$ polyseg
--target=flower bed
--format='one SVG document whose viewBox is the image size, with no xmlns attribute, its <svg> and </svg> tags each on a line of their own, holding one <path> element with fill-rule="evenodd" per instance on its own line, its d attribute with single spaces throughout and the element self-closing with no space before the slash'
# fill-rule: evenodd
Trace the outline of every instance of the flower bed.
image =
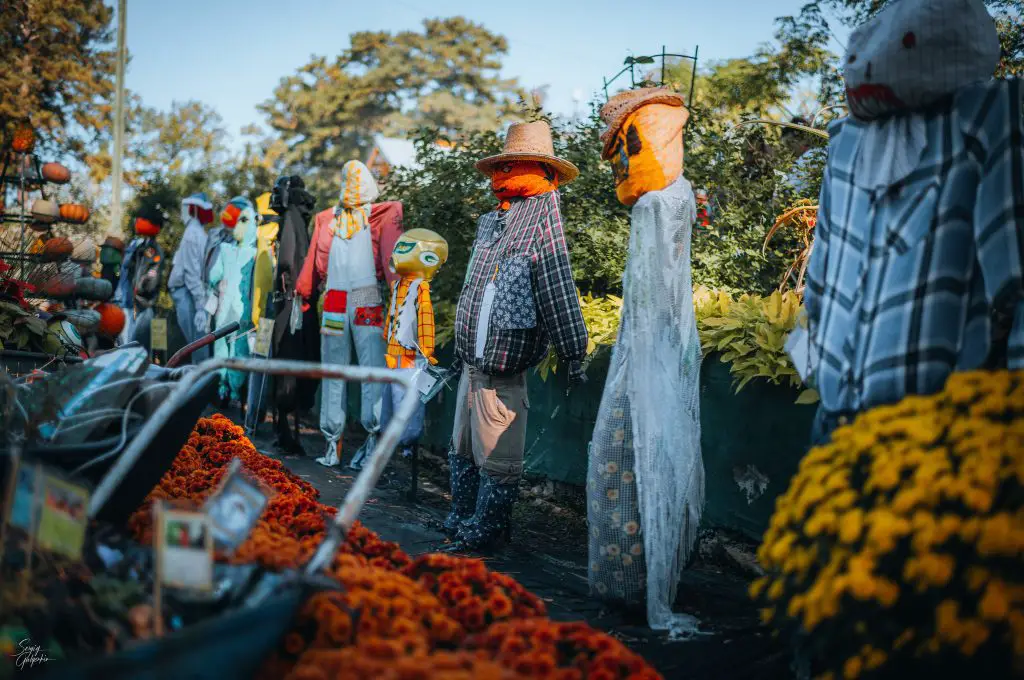
<svg viewBox="0 0 1024 680">
<path fill-rule="evenodd" d="M 808 453 L 777 507 L 758 558 L 769 574 L 752 585 L 751 594 L 762 603 L 763 620 L 795 635 L 818 678 L 901 677 L 1007 677 L 1024 671 L 1024 372 L 954 373 L 942 393 L 927 397 L 910 397 L 897 404 L 873 409 L 835 432 L 831 442 Z"/>
<path fill-rule="evenodd" d="M 552 678 L 658 678 L 656 671 L 614 638 L 583 625 L 548 622 L 544 603 L 509 576 L 488 570 L 481 560 L 436 554 L 424 555 L 413 560 L 394 543 L 383 540 L 357 521 L 328 571 L 345 589 L 313 595 L 302 607 L 291 632 L 285 636 L 264 669 L 263 677 L 301 680 L 375 677 L 413 679 L 489 678 L 511 680 L 529 677 Z M 201 419 L 170 469 L 129 522 L 137 540 L 152 541 L 152 502 L 158 499 L 200 502 L 216 489 L 232 458 L 239 457 L 249 473 L 276 492 L 253 533 L 234 556 L 217 555 L 221 561 L 254 562 L 276 569 L 298 567 L 309 557 L 323 536 L 326 520 L 335 510 L 318 502 L 319 491 L 287 470 L 280 462 L 259 454 L 237 426 L 221 415 Z"/>
</svg>

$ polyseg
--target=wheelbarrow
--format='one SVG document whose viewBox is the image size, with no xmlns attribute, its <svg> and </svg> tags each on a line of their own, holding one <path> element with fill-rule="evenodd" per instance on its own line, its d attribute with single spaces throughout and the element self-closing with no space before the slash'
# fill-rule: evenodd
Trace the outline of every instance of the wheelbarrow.
<svg viewBox="0 0 1024 680">
<path fill-rule="evenodd" d="M 185 375 L 141 430 L 95 490 L 90 501 L 89 516 L 97 516 L 160 431 L 160 421 L 176 410 L 197 383 L 222 369 L 318 379 L 326 378 L 362 382 L 392 382 L 405 387 L 405 396 L 390 423 L 378 439 L 369 463 L 361 470 L 313 556 L 301 570 L 282 575 L 259 570 L 241 593 L 233 596 L 234 605 L 228 612 L 154 640 L 139 642 L 115 654 L 81 661 L 47 664 L 43 678 L 65 680 L 251 680 L 282 637 L 289 631 L 299 608 L 309 595 L 326 587 L 322 571 L 329 566 L 388 463 L 407 424 L 415 410 L 419 398 L 411 380 L 397 371 L 373 367 L 320 364 L 288 360 L 215 358 L 204 362 Z"/>
</svg>

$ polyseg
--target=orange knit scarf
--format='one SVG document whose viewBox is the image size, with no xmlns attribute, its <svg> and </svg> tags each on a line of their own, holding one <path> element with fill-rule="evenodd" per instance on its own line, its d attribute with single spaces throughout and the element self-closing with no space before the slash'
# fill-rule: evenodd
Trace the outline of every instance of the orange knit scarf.
<svg viewBox="0 0 1024 680">
<path fill-rule="evenodd" d="M 526 197 L 535 196 L 558 189 L 558 176 L 550 166 L 536 161 L 514 161 L 497 167 L 491 174 L 491 185 L 492 191 L 499 200 L 499 210 L 508 210 L 511 204 L 510 199 L 514 197 Z"/>
</svg>

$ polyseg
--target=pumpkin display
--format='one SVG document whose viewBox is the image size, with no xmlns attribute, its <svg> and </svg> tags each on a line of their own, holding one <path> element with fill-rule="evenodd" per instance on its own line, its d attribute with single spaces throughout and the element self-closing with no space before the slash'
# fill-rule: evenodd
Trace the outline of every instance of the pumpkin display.
<svg viewBox="0 0 1024 680">
<path fill-rule="evenodd" d="M 31 127 L 23 125 L 15 130 L 12 141 L 12 150 L 19 153 L 24 153 L 29 151 L 33 148 L 35 141 L 35 134 Z"/>
<path fill-rule="evenodd" d="M 52 262 L 60 261 L 69 258 L 73 251 L 73 246 L 70 240 L 65 237 L 55 237 L 47 240 L 42 246 L 41 253 L 43 261 Z"/>
<path fill-rule="evenodd" d="M 109 280 L 88 276 L 77 278 L 74 283 L 73 294 L 77 297 L 81 299 L 101 302 L 109 300 L 113 293 L 113 285 Z"/>
<path fill-rule="evenodd" d="M 32 202 L 31 213 L 36 222 L 48 225 L 56 221 L 60 216 L 60 209 L 54 201 L 43 199 L 38 199 Z"/>
<path fill-rule="evenodd" d="M 81 204 L 69 203 L 71 204 L 62 204 L 59 209 L 60 218 L 65 221 L 74 224 L 83 224 L 89 219 L 90 213 L 88 208 Z"/>
<path fill-rule="evenodd" d="M 45 181 L 56 184 L 65 184 L 70 181 L 70 170 L 65 166 L 56 162 L 51 162 L 43 164 L 41 169 L 42 177 Z"/>
<path fill-rule="evenodd" d="M 100 317 L 99 323 L 96 329 L 98 334 L 108 338 L 116 338 L 122 331 L 125 325 L 126 319 L 124 311 L 116 304 L 107 302 L 99 304 L 95 309 L 99 313 Z"/>
<path fill-rule="evenodd" d="M 64 299 L 69 298 L 75 293 L 75 278 L 64 274 L 59 274 L 45 281 L 40 288 L 42 295 L 49 298 L 58 299 Z"/>
</svg>

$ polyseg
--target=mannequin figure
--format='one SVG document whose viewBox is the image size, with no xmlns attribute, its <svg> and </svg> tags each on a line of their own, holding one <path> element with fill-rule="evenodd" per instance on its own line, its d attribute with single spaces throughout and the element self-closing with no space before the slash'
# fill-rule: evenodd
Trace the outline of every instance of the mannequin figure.
<svg viewBox="0 0 1024 680">
<path fill-rule="evenodd" d="M 690 242 L 697 209 L 690 183 L 682 176 L 683 156 L 682 132 L 689 116 L 680 95 L 662 88 L 645 88 L 617 94 L 600 111 L 605 124 L 602 157 L 612 162 L 618 199 L 632 208 L 630 246 L 623 279 L 623 304 L 620 325 L 590 447 L 587 486 L 590 533 L 590 583 L 592 593 L 601 599 L 646 609 L 648 624 L 656 630 L 678 630 L 687 620 L 672 613 L 677 583 L 695 542 L 704 500 L 704 472 L 700 449 L 699 378 L 702 355 L 694 315 L 690 269 Z"/>
<path fill-rule="evenodd" d="M 233 237 L 232 241 L 221 244 L 209 277 L 210 295 L 217 294 L 218 303 L 214 320 L 217 328 L 236 321 L 240 324 L 239 331 L 231 336 L 219 339 L 215 342 L 214 352 L 217 357 L 245 358 L 249 355 L 248 339 L 241 334 L 252 328 L 251 315 L 252 311 L 251 290 L 252 272 L 256 255 L 257 230 L 255 209 L 247 198 L 238 195 L 230 201 L 221 216 L 221 222 Z M 225 369 L 221 376 L 220 399 L 241 401 L 246 373 Z"/>
<path fill-rule="evenodd" d="M 252 279 L 252 322 L 257 330 L 262 320 L 273 318 L 272 293 L 276 263 L 276 245 L 279 229 L 276 212 L 270 208 L 271 192 L 266 192 L 257 198 L 256 207 L 259 214 L 256 253 Z M 257 426 L 264 421 L 270 395 L 270 379 L 263 374 L 250 373 L 247 399 L 245 425 L 248 436 L 252 437 L 255 433 Z M 255 345 L 255 334 L 250 343 L 250 351 Z"/>
<path fill-rule="evenodd" d="M 125 249 L 114 301 L 124 312 L 125 321 L 121 335 L 122 344 L 135 340 L 137 327 L 142 329 L 144 337 L 149 337 L 149 324 L 153 317 L 152 308 L 156 301 L 162 281 L 165 254 L 156 239 L 164 225 L 165 217 L 159 206 L 143 200 L 133 223 L 136 236 Z"/>
<path fill-rule="evenodd" d="M 297 289 L 307 302 L 312 299 L 314 291 L 322 285 L 321 358 L 324 363 L 350 363 L 354 357 L 359 366 L 385 366 L 383 333 L 384 316 L 380 284 L 397 276 L 387 271 L 386 262 L 401 229 L 401 209 L 389 219 L 386 211 L 376 211 L 385 218 L 374 224 L 373 215 L 379 190 L 369 169 L 360 161 L 348 161 L 342 169 L 342 184 L 337 206 L 323 211 L 316 216 L 313 236 Z M 316 461 L 328 467 L 340 465 L 341 440 L 346 420 L 346 384 L 339 380 L 323 380 L 321 396 L 321 430 L 326 440 L 326 453 Z M 359 468 L 366 455 L 374 449 L 380 420 L 382 384 L 367 382 L 361 385 L 361 423 L 368 434 L 366 441 L 350 462 L 350 467 Z"/>
<path fill-rule="evenodd" d="M 174 258 L 171 272 L 168 281 L 168 291 L 174 303 L 178 323 L 187 343 L 193 342 L 204 334 L 207 316 L 204 308 L 206 292 L 202 271 L 205 256 L 207 239 L 204 227 L 213 222 L 213 205 L 203 192 L 191 195 L 182 201 L 181 217 L 186 229 Z M 195 363 L 198 359 L 194 354 L 190 359 Z"/>
<path fill-rule="evenodd" d="M 389 266 L 389 270 L 402 277 L 392 283 L 389 310 L 385 324 L 385 336 L 387 347 L 385 359 L 388 367 L 394 369 L 421 370 L 438 362 L 434 357 L 435 326 L 429 283 L 448 258 L 448 244 L 438 233 L 426 229 L 413 229 L 403 234 L 395 245 Z M 399 442 L 404 457 L 414 455 L 417 443 L 423 432 L 425 405 L 422 401 Z M 404 390 L 396 384 L 388 383 L 384 385 L 381 428 L 385 428 L 404 397 Z"/>
</svg>

